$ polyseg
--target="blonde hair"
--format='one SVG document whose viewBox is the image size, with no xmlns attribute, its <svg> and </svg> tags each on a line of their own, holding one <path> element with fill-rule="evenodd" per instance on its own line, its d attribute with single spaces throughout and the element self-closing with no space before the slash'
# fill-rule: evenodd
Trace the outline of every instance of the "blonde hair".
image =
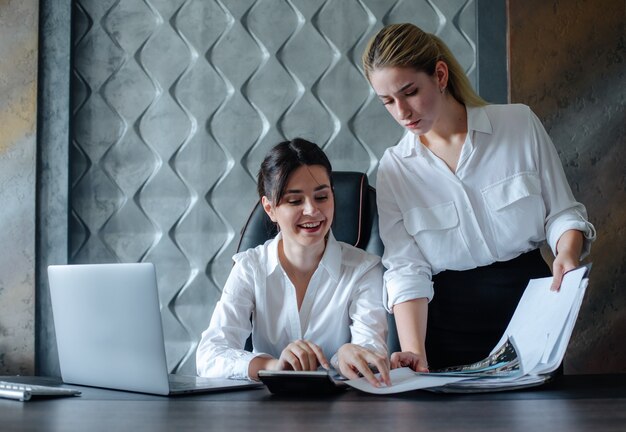
<svg viewBox="0 0 626 432">
<path fill-rule="evenodd" d="M 442 61 L 448 65 L 448 76 L 447 90 L 458 101 L 467 106 L 483 106 L 488 104 L 474 91 L 468 78 L 463 69 L 449 49 L 441 39 L 433 34 L 426 33 L 416 26 L 409 23 L 387 25 L 370 39 L 362 57 L 362 61 L 366 77 L 369 81 L 372 73 L 377 70 L 389 67 L 410 67 L 418 71 L 426 73 L 430 76 L 434 75 L 437 62 Z"/>
</svg>

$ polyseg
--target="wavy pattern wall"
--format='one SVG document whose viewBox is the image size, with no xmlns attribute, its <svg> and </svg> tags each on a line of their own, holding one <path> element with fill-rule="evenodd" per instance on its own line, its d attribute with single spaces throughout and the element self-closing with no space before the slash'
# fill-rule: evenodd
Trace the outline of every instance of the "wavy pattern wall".
<svg viewBox="0 0 626 432">
<path fill-rule="evenodd" d="M 73 20 L 72 141 L 70 151 L 70 262 L 77 263 L 151 261 L 157 266 L 169 368 L 173 371 L 193 372 L 195 348 L 201 332 L 205 329 L 230 268 L 239 232 L 255 202 L 255 174 L 267 149 L 283 139 L 301 136 L 323 145 L 336 169 L 367 171 L 374 183 L 378 157 L 403 134 L 373 95 L 361 72 L 360 56 L 368 39 L 384 24 L 409 21 L 443 37 L 476 83 L 476 14 L 474 0 L 461 1 L 407 0 L 388 1 L 358 0 L 77 0 Z"/>
</svg>

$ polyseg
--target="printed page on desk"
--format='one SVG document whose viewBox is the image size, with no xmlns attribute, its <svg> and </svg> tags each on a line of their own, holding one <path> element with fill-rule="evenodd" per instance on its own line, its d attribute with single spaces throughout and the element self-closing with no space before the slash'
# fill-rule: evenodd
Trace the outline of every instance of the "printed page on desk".
<svg viewBox="0 0 626 432">
<path fill-rule="evenodd" d="M 348 385 L 369 393 L 386 394 L 421 389 L 439 392 L 456 392 L 461 393 L 510 390 L 539 385 L 550 379 L 550 373 L 557 369 L 563 358 L 573 330 L 588 282 L 587 276 L 590 269 L 589 265 L 568 272 L 564 277 L 560 291 L 556 292 L 550 290 L 552 278 L 535 279 L 530 281 L 503 336 L 490 355 L 485 359 L 477 363 L 448 368 L 425 374 L 416 373 L 410 370 L 399 373 L 392 371 L 392 377 L 397 375 L 397 382 L 392 379 L 392 387 L 375 388 L 363 379 L 346 381 Z M 444 382 L 444 378 L 459 378 L 455 381 Z"/>
<path fill-rule="evenodd" d="M 391 386 L 373 387 L 365 378 L 361 378 L 345 381 L 349 385 L 354 388 L 361 391 L 374 394 L 391 394 L 435 387 L 440 387 L 452 383 L 468 379 L 467 377 L 457 376 L 449 376 L 445 375 L 439 376 L 435 374 L 422 374 L 414 371 L 407 367 L 395 369 L 390 371 Z"/>
</svg>

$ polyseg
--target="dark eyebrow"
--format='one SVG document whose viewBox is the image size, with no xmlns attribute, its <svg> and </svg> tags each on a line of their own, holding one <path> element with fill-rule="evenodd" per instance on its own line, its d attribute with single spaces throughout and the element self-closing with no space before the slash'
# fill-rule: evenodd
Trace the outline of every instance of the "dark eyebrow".
<svg viewBox="0 0 626 432">
<path fill-rule="evenodd" d="M 285 194 L 298 194 L 303 192 L 302 190 L 292 189 L 285 191 Z M 318 186 L 314 189 L 314 193 L 315 192 L 328 188 L 330 188 L 330 186 L 325 184 L 323 184 Z"/>
<path fill-rule="evenodd" d="M 396 94 L 404 92 L 404 91 L 415 83 L 411 82 L 409 83 L 408 83 L 395 92 Z M 376 95 L 380 98 L 390 97 L 388 95 Z"/>
</svg>

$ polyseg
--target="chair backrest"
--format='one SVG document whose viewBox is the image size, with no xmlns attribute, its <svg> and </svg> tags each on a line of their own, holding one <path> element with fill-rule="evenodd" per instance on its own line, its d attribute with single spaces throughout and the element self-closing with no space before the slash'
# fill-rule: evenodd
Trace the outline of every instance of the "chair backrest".
<svg viewBox="0 0 626 432">
<path fill-rule="evenodd" d="M 384 249 L 378 230 L 378 216 L 376 202 L 376 191 L 369 183 L 366 173 L 355 172 L 333 171 L 332 176 L 335 198 L 335 214 L 332 226 L 332 230 L 336 239 L 360 248 L 381 257 Z M 238 252 L 257 246 L 276 236 L 277 228 L 266 213 L 259 202 L 257 202 L 241 232 L 240 240 L 237 248 Z M 394 317 L 388 314 L 388 322 L 389 332 L 387 341 L 389 353 L 400 350 Z M 251 339 L 247 340 L 246 349 L 251 350 Z"/>
<path fill-rule="evenodd" d="M 332 226 L 333 233 L 336 239 L 381 256 L 383 251 L 383 246 L 378 233 L 378 218 L 376 204 L 376 191 L 369 183 L 366 173 L 334 171 L 332 175 L 335 197 L 335 214 Z M 263 243 L 277 234 L 277 227 L 267 215 L 259 202 L 257 202 L 241 232 L 241 237 L 236 251 L 243 251 Z"/>
</svg>

